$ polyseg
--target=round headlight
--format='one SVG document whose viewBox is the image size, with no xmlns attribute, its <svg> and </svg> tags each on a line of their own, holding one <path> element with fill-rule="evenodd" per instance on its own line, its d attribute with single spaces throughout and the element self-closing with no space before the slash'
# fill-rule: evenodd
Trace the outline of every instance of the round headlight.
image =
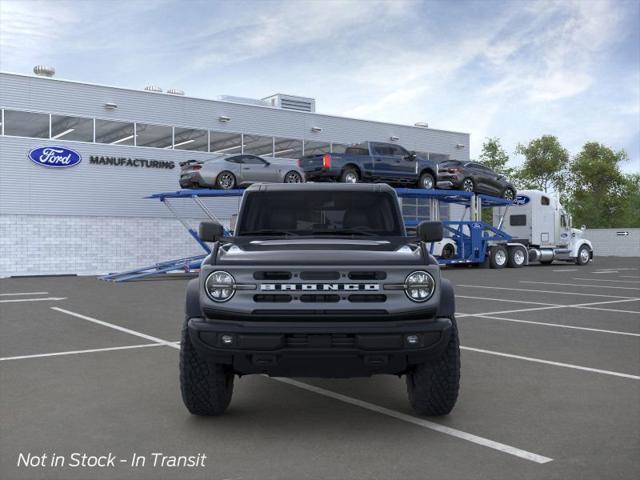
<svg viewBox="0 0 640 480">
<path fill-rule="evenodd" d="M 235 280 L 232 275 L 224 271 L 213 271 L 207 278 L 205 284 L 205 289 L 208 295 L 213 301 L 220 302 L 225 302 L 232 298 L 235 292 Z"/>
<path fill-rule="evenodd" d="M 423 302 L 428 300 L 433 294 L 435 290 L 435 281 L 431 274 L 425 271 L 415 271 L 407 276 L 405 282 L 405 292 L 409 299 L 416 302 Z"/>
</svg>

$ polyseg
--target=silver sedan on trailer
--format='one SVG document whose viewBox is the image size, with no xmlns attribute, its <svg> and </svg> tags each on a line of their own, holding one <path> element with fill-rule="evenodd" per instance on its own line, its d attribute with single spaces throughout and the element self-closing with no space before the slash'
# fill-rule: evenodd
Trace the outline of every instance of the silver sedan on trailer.
<svg viewBox="0 0 640 480">
<path fill-rule="evenodd" d="M 253 183 L 265 182 L 274 183 L 299 183 L 304 182 L 304 173 L 298 166 L 296 160 L 280 158 L 270 158 L 266 159 L 255 155 L 244 154 L 232 156 L 220 156 L 213 159 L 204 161 L 190 160 L 186 162 L 181 162 L 180 183 L 181 188 L 208 188 L 231 189 L 249 185 Z"/>
</svg>

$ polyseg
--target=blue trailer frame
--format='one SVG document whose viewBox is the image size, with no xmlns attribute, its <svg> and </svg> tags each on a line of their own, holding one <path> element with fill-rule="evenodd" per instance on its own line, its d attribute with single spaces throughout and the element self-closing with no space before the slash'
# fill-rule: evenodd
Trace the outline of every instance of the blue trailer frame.
<svg viewBox="0 0 640 480">
<path fill-rule="evenodd" d="M 432 220 L 438 220 L 439 202 L 461 205 L 465 207 L 464 218 L 469 211 L 469 220 L 447 220 L 442 222 L 444 230 L 449 232 L 456 245 L 456 255 L 452 258 L 439 258 L 438 262 L 443 265 L 462 264 L 480 264 L 485 262 L 491 244 L 509 242 L 511 237 L 499 227 L 495 227 L 480 220 L 482 208 L 490 208 L 511 205 L 512 202 L 501 198 L 471 192 L 448 190 L 426 190 L 403 188 L 397 188 L 396 191 L 399 198 L 425 199 L 430 201 Z M 197 232 L 176 212 L 171 203 L 172 199 L 191 199 L 200 207 L 207 217 L 220 223 L 213 213 L 202 202 L 199 198 L 222 197 L 239 197 L 244 193 L 244 189 L 223 190 L 201 189 L 191 189 L 172 192 L 164 192 L 153 194 L 144 198 L 160 200 L 202 248 L 206 254 L 161 262 L 145 267 L 99 277 L 104 280 L 119 282 L 143 278 L 153 275 L 178 271 L 189 272 L 199 269 L 202 261 L 211 251 L 208 245 L 200 239 Z M 418 225 L 419 221 L 405 220 L 405 225 L 410 228 Z M 430 252 L 434 252 L 434 244 L 430 245 Z M 225 232 L 226 236 L 230 234 L 229 230 Z"/>
</svg>

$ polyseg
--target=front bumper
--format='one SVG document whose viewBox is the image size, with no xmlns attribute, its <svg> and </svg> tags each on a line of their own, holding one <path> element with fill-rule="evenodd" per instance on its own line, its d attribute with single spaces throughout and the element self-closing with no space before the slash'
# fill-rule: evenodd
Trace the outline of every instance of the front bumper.
<svg viewBox="0 0 640 480">
<path fill-rule="evenodd" d="M 406 372 L 409 366 L 425 362 L 442 354 L 451 336 L 452 322 L 448 317 L 425 320 L 356 322 L 265 322 L 207 320 L 200 318 L 191 318 L 188 323 L 190 337 L 199 354 L 211 362 L 227 364 L 238 374 L 264 373 L 272 376 L 331 377 L 343 377 L 366 376 L 379 373 L 400 374 Z M 415 343 L 410 343 L 407 336 L 415 336 L 419 340 Z M 228 344 L 223 343 L 223 336 L 232 338 L 232 342 Z"/>
</svg>

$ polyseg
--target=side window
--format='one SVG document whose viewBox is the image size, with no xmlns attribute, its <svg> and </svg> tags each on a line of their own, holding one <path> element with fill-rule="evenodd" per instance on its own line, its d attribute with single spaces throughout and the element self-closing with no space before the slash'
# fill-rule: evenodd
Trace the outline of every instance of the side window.
<svg viewBox="0 0 640 480">
<path fill-rule="evenodd" d="M 391 151 L 391 155 L 395 156 L 404 157 L 408 156 L 409 152 L 402 147 L 400 146 L 388 146 Z"/>
<path fill-rule="evenodd" d="M 568 227 L 566 217 L 564 214 L 562 214 L 560 219 L 561 221 L 561 226 L 564 228 Z"/>
<path fill-rule="evenodd" d="M 382 144 L 373 144 L 374 153 L 378 155 L 391 155 L 392 153 L 391 149 L 387 146 Z"/>
<path fill-rule="evenodd" d="M 544 196 L 542 196 L 541 199 L 541 205 L 546 206 L 550 205 L 550 199 L 548 197 Z"/>
<path fill-rule="evenodd" d="M 246 155 L 242 157 L 243 162 L 241 163 L 259 165 L 264 165 L 266 162 L 261 158 L 256 156 L 250 155 Z"/>
<path fill-rule="evenodd" d="M 510 218 L 510 226 L 525 226 L 526 224 L 526 215 L 522 214 L 518 215 L 511 215 Z"/>
<path fill-rule="evenodd" d="M 230 157 L 225 160 L 228 162 L 232 163 L 236 163 L 240 164 L 245 162 L 243 162 L 243 157 L 241 156 L 236 156 L 234 157 Z"/>
</svg>

